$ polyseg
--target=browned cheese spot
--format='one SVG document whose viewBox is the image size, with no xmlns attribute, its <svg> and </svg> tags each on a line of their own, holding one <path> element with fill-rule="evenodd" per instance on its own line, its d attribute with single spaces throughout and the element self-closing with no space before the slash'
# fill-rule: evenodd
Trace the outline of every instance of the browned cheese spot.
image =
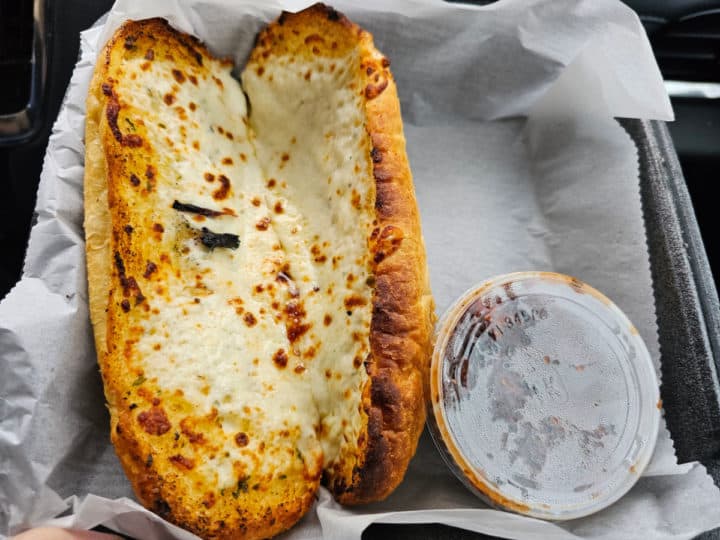
<svg viewBox="0 0 720 540">
<path fill-rule="evenodd" d="M 213 198 L 217 200 L 221 200 L 226 199 L 230 191 L 231 186 L 230 181 L 225 175 L 222 174 L 217 177 L 221 184 L 221 186 L 212 193 Z"/>
<path fill-rule="evenodd" d="M 254 327 L 257 322 L 257 321 L 254 315 L 250 312 L 246 312 L 243 317 L 243 319 L 245 323 L 248 327 Z"/>
<path fill-rule="evenodd" d="M 172 69 L 172 74 L 175 80 L 180 84 L 184 83 L 186 79 L 185 75 L 182 71 L 177 69 Z"/>
<path fill-rule="evenodd" d="M 247 434 L 243 432 L 240 432 L 236 434 L 235 439 L 236 444 L 240 447 L 244 447 L 248 445 L 249 441 L 249 438 Z"/>
<path fill-rule="evenodd" d="M 327 258 L 327 256 L 326 255 L 322 253 L 320 248 L 317 244 L 313 244 L 311 247 L 311 253 L 313 256 L 313 260 L 318 263 L 322 263 L 326 262 Z"/>
<path fill-rule="evenodd" d="M 332 322 L 332 317 L 330 314 L 326 314 L 324 317 L 323 322 L 325 326 L 329 326 Z"/>
<path fill-rule="evenodd" d="M 325 43 L 325 39 L 321 36 L 320 35 L 315 33 L 316 34 L 311 34 L 306 37 L 304 41 L 307 45 L 311 44 L 312 43 Z"/>
<path fill-rule="evenodd" d="M 169 456 L 169 460 L 175 465 L 180 468 L 187 470 L 191 470 L 194 468 L 195 464 L 194 460 L 178 454 L 178 455 Z"/>
<path fill-rule="evenodd" d="M 116 96 L 111 92 L 106 108 L 106 117 L 111 131 L 115 139 L 122 145 L 130 147 L 140 147 L 143 143 L 143 139 L 138 135 L 134 134 L 124 135 L 120 130 L 118 126 L 118 121 L 120 106 Z"/>
<path fill-rule="evenodd" d="M 172 106 L 176 99 L 174 94 L 170 93 L 166 93 L 163 98 L 164 103 L 169 106 Z"/>
<path fill-rule="evenodd" d="M 365 89 L 365 95 L 366 99 L 371 100 L 375 98 L 381 94 L 385 90 L 388 85 L 388 80 L 384 79 L 376 84 L 368 84 Z"/>
<path fill-rule="evenodd" d="M 351 308 L 358 306 L 363 306 L 367 304 L 367 301 L 363 298 L 357 295 L 350 295 L 344 299 L 344 304 L 347 310 L 351 310 Z"/>
<path fill-rule="evenodd" d="M 215 181 L 215 177 L 212 173 L 206 172 L 205 174 L 204 172 L 204 177 L 205 181 L 210 182 L 210 183 Z"/>
<path fill-rule="evenodd" d="M 273 361 L 278 368 L 282 369 L 286 367 L 288 362 L 288 357 L 284 349 L 280 348 L 276 352 L 273 356 Z"/>
<path fill-rule="evenodd" d="M 140 413 L 137 418 L 144 431 L 149 434 L 158 436 L 163 434 L 170 430 L 171 425 L 163 408 L 158 406 L 154 406 L 146 411 Z"/>
<path fill-rule="evenodd" d="M 192 422 L 190 418 L 183 418 L 180 423 L 181 431 L 188 439 L 190 443 L 195 444 L 202 444 L 205 442 L 203 434 L 193 430 Z"/>
<path fill-rule="evenodd" d="M 205 508 L 210 509 L 215 503 L 215 494 L 212 492 L 207 492 L 203 498 L 202 503 Z"/>
<path fill-rule="evenodd" d="M 306 317 L 306 313 L 301 303 L 297 301 L 289 301 L 285 308 L 285 313 L 287 317 L 286 324 L 286 333 L 289 341 L 293 343 L 296 341 L 310 329 L 311 324 L 303 323 L 303 319 Z"/>
<path fill-rule="evenodd" d="M 244 312 L 244 308 L 242 307 L 243 301 L 241 298 L 235 298 L 228 300 L 228 304 L 234 307 L 235 311 L 237 315 L 242 315 Z"/>
<path fill-rule="evenodd" d="M 148 261 L 146 267 L 145 271 L 143 275 L 144 278 L 149 279 L 151 275 L 157 271 L 157 265 L 151 261 Z"/>
<path fill-rule="evenodd" d="M 262 231 L 266 231 L 269 227 L 271 221 L 269 217 L 264 217 L 258 221 L 255 226 L 257 230 Z"/>
</svg>

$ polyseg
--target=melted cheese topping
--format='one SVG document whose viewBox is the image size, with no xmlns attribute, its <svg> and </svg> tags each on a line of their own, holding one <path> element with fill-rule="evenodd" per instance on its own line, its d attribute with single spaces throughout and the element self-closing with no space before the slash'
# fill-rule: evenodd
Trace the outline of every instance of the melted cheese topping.
<svg viewBox="0 0 720 540">
<path fill-rule="evenodd" d="M 148 312 L 133 308 L 129 315 L 137 326 L 131 364 L 138 395 L 143 387 L 156 388 L 159 395 L 181 395 L 193 410 L 165 408 L 178 436 L 198 439 L 204 429 L 220 430 L 224 441 L 210 445 L 187 444 L 183 452 L 205 478 L 215 478 L 219 489 L 238 485 L 238 478 L 268 479 L 299 467 L 312 476 L 356 450 L 363 423 L 360 398 L 368 377 L 362 363 L 369 353 L 372 283 L 368 240 L 373 225 L 375 196 L 370 151 L 361 98 L 352 86 L 352 74 L 360 68 L 356 55 L 342 60 L 343 69 L 329 69 L 327 58 L 296 66 L 283 56 L 266 63 L 263 72 L 245 71 L 242 79 L 251 105 L 248 109 L 243 91 L 226 66 L 206 59 L 204 68 L 177 73 L 173 63 L 157 59 L 151 62 L 140 55 L 127 59 L 123 69 L 132 74 L 116 83 L 115 92 L 125 100 L 119 126 L 126 131 L 140 125 L 154 152 L 156 170 L 123 188 L 128 201 L 150 192 L 152 209 L 131 206 L 130 220 L 162 229 L 144 250 L 157 269 L 140 282 Z M 198 239 L 204 226 L 213 232 L 238 235 L 239 248 L 208 248 Z M 223 213 L 208 217 L 171 208 L 176 201 Z"/>
<path fill-rule="evenodd" d="M 371 233 L 375 195 L 369 142 L 364 123 L 363 105 L 357 92 L 353 90 L 351 73 L 360 69 L 357 53 L 344 61 L 344 69 L 329 70 L 330 61 L 321 57 L 298 66 L 281 57 L 276 63 L 265 64 L 262 76 L 252 69 L 244 71 L 242 81 L 252 104 L 251 126 L 257 135 L 256 144 L 258 158 L 269 176 L 279 182 L 267 195 L 268 206 L 273 207 L 279 202 L 286 211 L 274 217 L 274 227 L 292 269 L 312 327 L 298 342 L 299 351 L 315 348 L 316 356 L 307 375 L 314 401 L 322 423 L 321 441 L 326 465 L 334 460 L 343 444 L 355 445 L 360 430 L 359 393 L 367 376 L 362 364 L 370 351 L 368 340 L 371 317 L 371 290 L 369 286 L 368 239 Z"/>
</svg>

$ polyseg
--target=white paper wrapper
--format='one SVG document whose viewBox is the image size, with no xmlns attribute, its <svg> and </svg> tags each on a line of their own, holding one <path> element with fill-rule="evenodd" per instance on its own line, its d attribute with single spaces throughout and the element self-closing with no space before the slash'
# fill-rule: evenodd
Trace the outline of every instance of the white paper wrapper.
<svg viewBox="0 0 720 540">
<path fill-rule="evenodd" d="M 432 286 L 440 313 L 468 286 L 495 274 L 519 270 L 552 270 L 572 274 L 603 291 L 627 313 L 644 338 L 653 357 L 659 359 L 651 282 L 639 194 L 636 148 L 612 116 L 671 119 L 672 112 L 646 38 L 636 16 L 621 3 L 609 0 L 507 0 L 482 8 L 407 0 L 370 1 L 359 7 L 340 0 L 333 4 L 374 34 L 377 47 L 390 57 L 401 97 L 408 147 L 427 246 Z M 46 154 L 24 277 L 0 306 L 0 536 L 48 521 L 69 508 L 71 513 L 50 523 L 87 529 L 101 523 L 125 534 L 146 539 L 194 537 L 144 510 L 135 501 L 108 439 L 108 424 L 88 318 L 82 223 L 84 101 L 98 50 L 123 19 L 165 16 L 177 27 L 200 37 L 218 54 L 231 54 L 242 65 L 258 29 L 282 9 L 299 9 L 306 3 L 276 0 L 260 7 L 249 0 L 118 1 L 104 25 L 83 33 L 81 54 Z M 688 538 L 720 524 L 720 493 L 700 465 L 677 466 L 669 434 L 663 424 L 654 458 L 637 485 L 617 504 L 589 518 L 557 525 L 486 508 L 451 475 L 425 434 L 403 484 L 386 502 L 344 510 L 323 489 L 315 508 L 287 536 L 294 538 L 357 538 L 369 523 L 443 523 L 508 538 Z"/>
</svg>

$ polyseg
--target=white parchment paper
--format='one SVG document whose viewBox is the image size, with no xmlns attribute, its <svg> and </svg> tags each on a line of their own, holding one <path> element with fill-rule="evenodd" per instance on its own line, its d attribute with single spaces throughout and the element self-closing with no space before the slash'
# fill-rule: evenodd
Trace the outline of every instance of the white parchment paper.
<svg viewBox="0 0 720 540">
<path fill-rule="evenodd" d="M 612 117 L 672 119 L 672 112 L 644 32 L 635 15 L 620 2 L 609 0 L 504 0 L 483 8 L 414 0 L 365 1 L 361 7 L 339 0 L 333 4 L 374 34 L 377 47 L 390 57 L 400 93 L 408 147 L 423 223 L 434 295 L 440 313 L 466 288 L 494 274 L 520 270 L 553 270 L 575 275 L 609 295 L 632 319 L 657 362 L 659 357 L 649 265 L 639 196 L 637 154 L 633 143 Z M 246 0 L 118 0 L 104 25 L 83 32 L 81 54 L 46 153 L 37 202 L 37 222 L 32 231 L 23 279 L 0 305 L 0 535 L 42 523 L 88 528 L 101 524 L 137 538 L 194 538 L 133 502 L 132 492 L 109 442 L 108 423 L 88 317 L 82 221 L 84 100 L 98 51 L 123 19 L 165 16 L 177 27 L 200 37 L 218 54 L 231 55 L 242 65 L 258 29 L 282 9 L 304 8 L 305 1 L 275 0 L 261 4 Z M 287 536 L 294 538 L 357 538 L 369 523 L 442 523 L 508 538 L 688 538 L 720 524 L 720 493 L 700 465 L 677 466 L 671 441 L 663 422 L 654 458 L 635 488 L 615 505 L 591 517 L 557 525 L 490 509 L 464 489 L 443 463 L 425 434 L 403 484 L 384 502 L 353 509 L 342 508 L 322 489 L 316 506 Z"/>
</svg>

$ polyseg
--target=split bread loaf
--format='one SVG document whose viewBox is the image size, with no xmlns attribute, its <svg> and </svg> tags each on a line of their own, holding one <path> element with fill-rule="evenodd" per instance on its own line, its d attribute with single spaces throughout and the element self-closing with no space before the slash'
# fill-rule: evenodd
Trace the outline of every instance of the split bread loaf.
<svg viewBox="0 0 720 540">
<path fill-rule="evenodd" d="M 398 99 L 388 60 L 375 49 L 371 35 L 331 8 L 318 4 L 296 14 L 284 13 L 261 32 L 239 82 L 231 76 L 232 62 L 214 57 L 202 43 L 159 19 L 125 22 L 100 54 L 87 99 L 85 183 L 85 221 L 90 311 L 111 421 L 112 443 L 141 503 L 158 514 L 204 538 L 263 538 L 292 527 L 310 507 L 321 481 L 343 505 L 382 500 L 401 482 L 424 425 L 423 379 L 427 370 L 434 317 L 419 218 L 406 152 Z"/>
</svg>

